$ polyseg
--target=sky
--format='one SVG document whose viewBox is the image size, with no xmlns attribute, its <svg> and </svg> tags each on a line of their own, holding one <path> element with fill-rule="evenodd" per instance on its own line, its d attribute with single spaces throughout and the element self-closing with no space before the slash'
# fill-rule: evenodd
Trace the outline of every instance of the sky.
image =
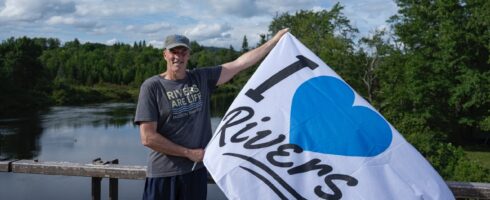
<svg viewBox="0 0 490 200">
<path fill-rule="evenodd" d="M 393 0 L 262 0 L 160 0 L 0 0 L 0 41 L 6 40 L 11 37 L 19 37 L 26 36 L 32 38 L 36 37 L 57 38 L 63 42 L 72 41 L 76 38 L 83 43 L 87 42 L 100 43 L 111 45 L 117 42 L 131 44 L 143 40 L 157 48 L 161 48 L 165 37 L 170 34 L 183 34 L 202 45 L 228 48 L 231 44 L 236 49 L 240 49 L 245 35 L 250 46 L 255 46 L 260 39 L 260 34 L 267 34 L 269 25 L 275 16 L 286 12 L 293 14 L 300 10 L 330 10 L 338 1 L 344 8 L 343 13 L 360 32 L 359 36 L 367 36 L 375 30 L 387 27 L 386 20 L 397 12 L 397 7 Z"/>
</svg>

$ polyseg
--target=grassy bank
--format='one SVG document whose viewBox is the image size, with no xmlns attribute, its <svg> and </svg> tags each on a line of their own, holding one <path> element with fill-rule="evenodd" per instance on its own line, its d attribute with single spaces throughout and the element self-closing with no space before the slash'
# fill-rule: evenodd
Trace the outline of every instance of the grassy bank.
<svg viewBox="0 0 490 200">
<path fill-rule="evenodd" d="M 109 84 L 103 83 L 105 84 L 97 84 L 93 86 L 62 86 L 53 91 L 51 98 L 55 105 L 77 105 L 90 103 L 111 102 L 136 102 L 137 97 L 138 93 L 138 88 L 123 85 Z"/>
<path fill-rule="evenodd" d="M 470 160 L 471 160 L 475 161 L 479 163 L 484 167 L 490 170 L 490 148 L 487 144 L 487 146 L 472 146 L 464 147 L 464 149 L 468 156 Z"/>
</svg>

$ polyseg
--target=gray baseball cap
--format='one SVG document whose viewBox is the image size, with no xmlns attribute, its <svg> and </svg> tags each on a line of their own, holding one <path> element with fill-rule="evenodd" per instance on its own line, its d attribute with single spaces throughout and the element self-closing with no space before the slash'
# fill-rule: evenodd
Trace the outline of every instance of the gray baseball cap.
<svg viewBox="0 0 490 200">
<path fill-rule="evenodd" d="M 171 49 L 178 46 L 183 46 L 189 49 L 190 49 L 190 43 L 188 38 L 182 35 L 168 35 L 165 40 L 165 44 L 164 48 L 167 49 Z"/>
</svg>

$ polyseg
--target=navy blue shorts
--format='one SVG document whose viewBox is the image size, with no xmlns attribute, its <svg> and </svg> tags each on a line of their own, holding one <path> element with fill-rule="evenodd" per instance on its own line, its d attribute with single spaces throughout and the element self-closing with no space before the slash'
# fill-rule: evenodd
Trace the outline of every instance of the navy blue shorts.
<svg viewBox="0 0 490 200">
<path fill-rule="evenodd" d="M 207 196 L 207 172 L 205 168 L 200 169 L 186 174 L 170 177 L 166 177 L 146 178 L 144 192 L 143 196 L 143 200 L 205 200 Z"/>
</svg>

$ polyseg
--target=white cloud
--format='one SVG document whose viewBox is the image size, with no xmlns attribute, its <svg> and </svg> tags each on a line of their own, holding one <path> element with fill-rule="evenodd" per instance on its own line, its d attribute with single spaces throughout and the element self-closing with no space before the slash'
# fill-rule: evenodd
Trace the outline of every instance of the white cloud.
<svg viewBox="0 0 490 200">
<path fill-rule="evenodd" d="M 110 34 L 114 34 L 115 30 L 116 32 L 117 30 L 110 29 L 106 27 L 100 26 L 102 27 L 96 27 L 90 30 L 90 32 L 98 35 Z"/>
<path fill-rule="evenodd" d="M 115 45 L 113 44 L 120 42 L 115 38 L 113 38 L 105 42 L 105 44 L 110 45 Z"/>
<path fill-rule="evenodd" d="M 157 48 L 163 48 L 164 44 L 163 40 L 151 40 L 147 43 L 150 45 Z"/>
<path fill-rule="evenodd" d="M 223 24 L 198 24 L 198 25 L 185 31 L 184 34 L 191 38 L 195 38 L 192 40 L 204 40 L 214 38 L 221 38 L 229 36 L 228 30 L 229 31 L 233 28 L 227 24 L 221 25 Z"/>
<path fill-rule="evenodd" d="M 207 4 L 211 6 L 211 15 L 224 14 L 236 17 L 242 17 L 250 18 L 248 17 L 267 16 L 273 16 L 277 13 L 280 14 L 286 12 L 293 12 L 301 9 L 310 10 L 316 6 L 321 5 L 322 1 L 318 0 L 252 0 L 230 0 L 226 1 L 216 0 L 207 0 Z"/>
<path fill-rule="evenodd" d="M 90 30 L 97 27 L 97 23 L 95 22 L 77 18 L 73 17 L 53 16 L 46 21 L 46 24 L 51 25 L 72 25 L 72 26 L 81 28 L 85 29 Z"/>
<path fill-rule="evenodd" d="M 160 23 L 156 23 L 144 25 L 142 26 L 141 31 L 144 33 L 156 33 L 163 30 L 171 28 L 171 25 L 165 22 L 158 22 Z"/>
<path fill-rule="evenodd" d="M 4 6 L 0 12 L 0 18 L 4 20 L 22 21 L 29 20 L 39 20 L 51 16 L 72 13 L 75 11 L 75 6 L 74 2 L 65 0 L 48 0 L 44 1 L 32 0 L 5 0 Z"/>
<path fill-rule="evenodd" d="M 258 6 L 265 10 L 269 11 L 269 14 L 275 15 L 276 13 L 281 14 L 285 12 L 293 12 L 293 13 L 300 10 L 311 10 L 315 7 L 320 7 L 318 6 L 323 4 L 321 3 L 326 1 L 314 0 L 264 0 L 262 1 L 258 1 Z"/>
<path fill-rule="evenodd" d="M 75 24 L 76 22 L 75 18 L 71 17 L 54 16 L 52 17 L 45 22 L 49 25 L 64 24 Z"/>
<path fill-rule="evenodd" d="M 118 38 L 118 41 L 131 44 L 135 41 L 147 40 L 155 47 L 160 47 L 164 37 L 170 34 L 184 34 L 204 45 L 227 47 L 233 45 L 237 50 L 241 45 L 243 35 L 247 36 L 250 46 L 255 46 L 260 39 L 259 34 L 266 34 L 274 16 L 287 12 L 293 14 L 301 9 L 318 11 L 324 9 L 330 9 L 335 2 L 331 0 L 234 0 L 227 1 L 211 0 L 185 0 L 177 1 L 143 0 L 138 1 L 130 0 L 0 0 L 0 39 L 25 35 L 62 38 L 77 38 L 84 41 L 99 42 L 104 43 L 113 38 Z M 350 0 L 342 0 L 341 4 L 345 6 L 343 13 L 350 19 L 352 24 L 366 34 L 376 28 L 386 27 L 385 20 L 396 12 L 396 5 L 390 0 L 368 0 L 364 1 Z"/>
<path fill-rule="evenodd" d="M 97 0 L 80 0 L 77 4 L 77 14 L 84 16 L 100 16 L 98 17 L 107 16 L 111 17 L 118 16 L 137 16 L 145 14 L 152 14 L 161 12 L 165 13 L 173 10 L 179 4 L 172 1 L 146 0 L 135 1 L 133 0 L 107 0 L 103 1 Z"/>
<path fill-rule="evenodd" d="M 209 3 L 218 13 L 227 14 L 236 16 L 241 17 L 251 17 L 255 15 L 259 14 L 263 11 L 258 7 L 257 8 L 256 1 L 254 0 L 230 0 L 226 1 L 216 0 L 210 0 Z"/>
<path fill-rule="evenodd" d="M 351 21 L 351 25 L 353 25 L 360 29 L 360 31 L 366 33 L 370 31 L 384 27 L 386 27 L 386 20 L 397 12 L 397 5 L 393 1 L 379 0 L 362 1 L 350 0 L 345 0 L 341 3 L 345 8 L 343 12 Z"/>
<path fill-rule="evenodd" d="M 125 28 L 126 31 L 131 31 L 135 30 L 135 26 L 133 25 L 127 25 Z"/>
</svg>

